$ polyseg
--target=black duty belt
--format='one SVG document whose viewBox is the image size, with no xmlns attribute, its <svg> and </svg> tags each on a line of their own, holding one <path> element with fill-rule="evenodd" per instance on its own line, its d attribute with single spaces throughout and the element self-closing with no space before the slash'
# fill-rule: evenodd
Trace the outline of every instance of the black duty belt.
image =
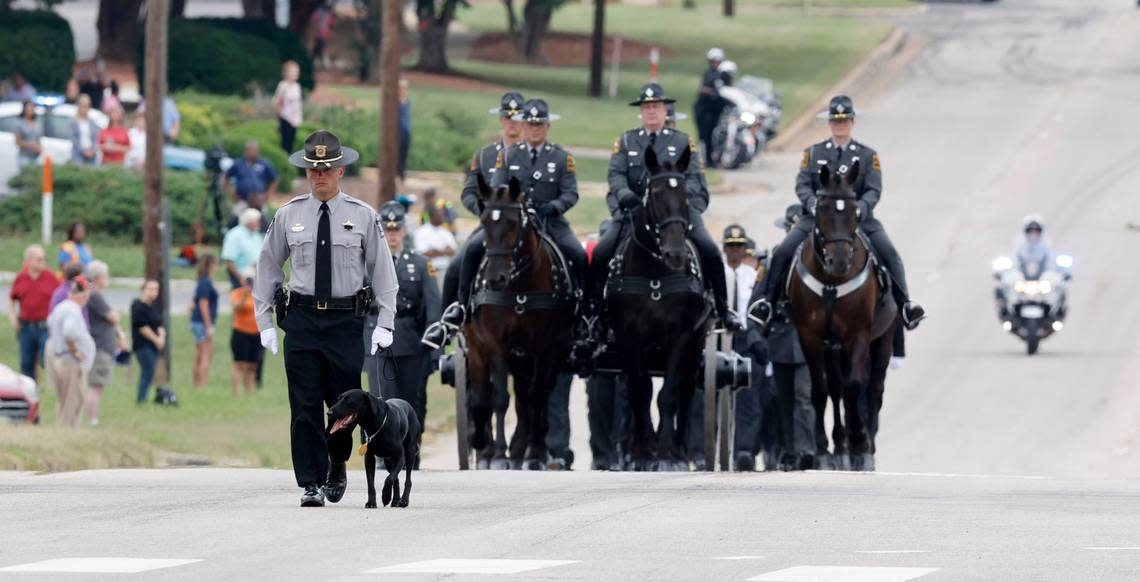
<svg viewBox="0 0 1140 582">
<path fill-rule="evenodd" d="M 313 296 L 290 293 L 288 306 L 291 308 L 312 308 L 319 311 L 330 310 L 346 310 L 350 311 L 354 310 L 354 297 L 331 298 L 323 301 L 319 301 Z"/>
</svg>

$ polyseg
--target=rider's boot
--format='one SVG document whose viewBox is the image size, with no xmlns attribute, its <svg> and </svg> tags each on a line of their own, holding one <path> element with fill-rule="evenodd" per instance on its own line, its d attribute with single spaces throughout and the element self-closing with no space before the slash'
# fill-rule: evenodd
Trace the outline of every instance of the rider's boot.
<svg viewBox="0 0 1140 582">
<path fill-rule="evenodd" d="M 763 296 L 749 306 L 748 315 L 748 319 L 757 324 L 761 330 L 765 330 L 771 321 L 774 311 L 772 305 L 767 297 Z"/>
<path fill-rule="evenodd" d="M 924 308 L 917 302 L 907 301 L 902 304 L 901 315 L 903 323 L 907 330 L 914 330 L 918 325 L 926 316 Z"/>
<path fill-rule="evenodd" d="M 449 305 L 444 311 L 439 321 L 431 324 L 425 331 L 420 343 L 433 350 L 442 348 L 447 346 L 454 334 L 464 323 L 466 316 L 465 309 L 458 301 Z"/>
<path fill-rule="evenodd" d="M 578 371 L 579 375 L 588 374 L 593 361 L 594 355 L 598 352 L 604 341 L 602 336 L 600 310 L 595 302 L 584 297 L 579 303 L 574 331 L 574 342 L 571 354 L 573 365 Z"/>
<path fill-rule="evenodd" d="M 718 319 L 717 324 L 717 328 L 726 330 L 729 332 L 737 332 L 743 330 L 744 326 L 735 312 L 728 307 L 727 300 L 724 289 L 713 288 Z"/>
</svg>

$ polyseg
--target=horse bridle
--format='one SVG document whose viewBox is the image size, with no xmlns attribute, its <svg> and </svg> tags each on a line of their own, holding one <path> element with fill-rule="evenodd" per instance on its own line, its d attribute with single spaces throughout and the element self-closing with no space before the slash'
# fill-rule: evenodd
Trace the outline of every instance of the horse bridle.
<svg viewBox="0 0 1140 582">
<path fill-rule="evenodd" d="M 817 243 L 813 245 L 816 256 L 822 261 L 823 259 L 823 252 L 826 245 L 844 243 L 855 246 L 855 238 L 853 234 L 851 235 L 844 234 L 828 237 L 824 237 L 818 225 L 818 210 L 816 213 L 816 224 L 813 230 L 813 237 Z M 835 200 L 840 203 L 845 203 L 849 201 L 853 203 L 857 201 L 856 196 L 852 193 L 839 195 L 833 194 L 818 194 L 817 198 L 821 199 L 826 198 Z"/>
<path fill-rule="evenodd" d="M 496 249 L 486 248 L 486 241 L 484 238 L 485 255 L 489 257 L 511 257 L 511 272 L 509 276 L 509 281 L 514 281 L 525 272 L 533 261 L 533 257 L 525 261 L 519 261 L 518 256 L 526 241 L 526 234 L 530 219 L 530 214 L 528 206 L 521 203 L 496 203 L 484 205 L 484 210 L 492 210 L 492 221 L 498 220 L 494 213 L 506 210 L 519 210 L 521 219 L 516 229 L 517 234 L 515 247 L 508 249 Z"/>
<path fill-rule="evenodd" d="M 681 216 L 668 217 L 659 222 L 652 214 L 652 208 L 649 203 L 649 198 L 653 193 L 653 185 L 664 180 L 669 180 L 671 189 L 685 182 L 686 178 L 684 174 L 677 172 L 667 172 L 651 176 L 647 183 L 645 194 L 642 195 L 646 219 L 645 229 L 653 234 L 653 244 L 657 251 L 649 248 L 638 238 L 635 231 L 634 241 L 657 260 L 665 262 L 659 251 L 661 247 L 661 230 L 665 227 L 675 223 L 681 224 L 683 229 L 686 233 L 691 229 L 688 212 L 683 212 Z M 686 198 L 686 207 L 688 202 Z"/>
</svg>

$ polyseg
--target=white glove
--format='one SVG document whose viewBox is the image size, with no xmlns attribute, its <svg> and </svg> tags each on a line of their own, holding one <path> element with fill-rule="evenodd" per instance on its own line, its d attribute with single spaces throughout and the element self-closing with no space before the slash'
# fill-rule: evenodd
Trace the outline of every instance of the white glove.
<svg viewBox="0 0 1140 582">
<path fill-rule="evenodd" d="M 377 326 L 372 333 L 371 342 L 371 349 L 370 354 L 375 355 L 379 348 L 388 348 L 393 342 L 393 334 L 391 330 Z"/>
<path fill-rule="evenodd" d="M 276 328 L 270 328 L 260 332 L 260 340 L 263 347 L 269 350 L 275 355 L 278 353 L 278 340 Z"/>
<path fill-rule="evenodd" d="M 765 368 L 765 376 L 768 377 L 772 377 L 774 374 L 774 370 L 773 366 L 771 362 L 768 362 Z"/>
</svg>

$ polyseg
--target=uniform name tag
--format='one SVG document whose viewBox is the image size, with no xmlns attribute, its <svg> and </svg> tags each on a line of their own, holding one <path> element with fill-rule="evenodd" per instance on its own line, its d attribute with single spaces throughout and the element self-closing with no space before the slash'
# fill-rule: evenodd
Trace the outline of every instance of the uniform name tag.
<svg viewBox="0 0 1140 582">
<path fill-rule="evenodd" d="M 304 225 L 300 224 L 295 224 L 290 227 L 292 232 L 300 232 L 304 230 L 305 229 Z"/>
<path fill-rule="evenodd" d="M 635 151 L 629 151 L 628 154 L 629 156 L 634 157 L 635 157 L 639 155 L 639 152 Z"/>
<path fill-rule="evenodd" d="M 511 170 L 516 171 L 514 170 L 518 170 L 521 168 L 517 165 L 510 165 L 509 168 Z"/>
</svg>

